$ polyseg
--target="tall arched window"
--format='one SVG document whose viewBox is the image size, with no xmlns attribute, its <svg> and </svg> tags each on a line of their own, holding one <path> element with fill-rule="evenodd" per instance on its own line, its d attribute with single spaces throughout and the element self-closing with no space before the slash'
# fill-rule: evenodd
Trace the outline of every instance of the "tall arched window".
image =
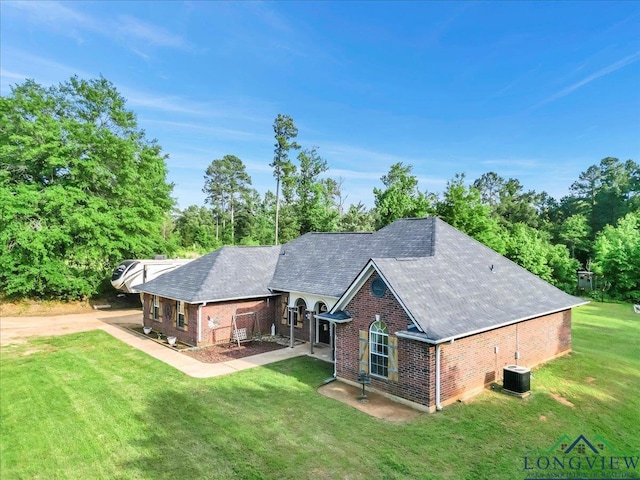
<svg viewBox="0 0 640 480">
<path fill-rule="evenodd" d="M 370 346 L 369 350 L 370 354 L 370 374 L 383 377 L 388 377 L 389 353 L 389 336 L 387 327 L 382 321 L 378 320 L 371 324 L 369 331 L 369 340 Z"/>
</svg>

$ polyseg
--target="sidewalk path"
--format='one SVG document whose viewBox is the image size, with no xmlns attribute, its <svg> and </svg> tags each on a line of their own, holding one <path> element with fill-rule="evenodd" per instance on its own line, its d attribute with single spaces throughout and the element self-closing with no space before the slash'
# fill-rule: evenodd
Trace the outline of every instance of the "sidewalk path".
<svg viewBox="0 0 640 480">
<path fill-rule="evenodd" d="M 137 325 L 141 324 L 141 310 L 125 310 L 101 311 L 45 317 L 6 317 L 0 319 L 0 345 L 23 342 L 25 338 L 33 336 L 52 336 L 101 329 L 116 338 L 179 370 L 192 377 L 201 378 L 214 377 L 287 359 L 308 354 L 309 348 L 307 344 L 298 345 L 293 348 L 285 348 L 261 354 L 214 364 L 204 363 L 128 330 L 127 326 Z"/>
</svg>

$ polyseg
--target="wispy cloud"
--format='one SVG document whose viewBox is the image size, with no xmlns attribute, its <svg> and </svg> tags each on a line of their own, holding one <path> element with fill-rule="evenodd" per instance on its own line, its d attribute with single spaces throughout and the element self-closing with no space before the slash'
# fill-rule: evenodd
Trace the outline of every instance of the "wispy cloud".
<svg viewBox="0 0 640 480">
<path fill-rule="evenodd" d="M 97 24 L 92 18 L 66 6 L 58 2 L 52 1 L 22 1 L 18 2 L 10 1 L 8 2 L 3 2 L 4 7 L 12 8 L 18 11 L 21 11 L 32 21 L 53 26 L 58 26 L 61 24 L 74 24 L 81 27 L 93 29 L 97 28 Z"/>
<path fill-rule="evenodd" d="M 215 137 L 227 140 L 260 141 L 272 141 L 272 137 L 267 135 L 254 132 L 227 128 L 209 124 L 202 122 L 198 123 L 192 122 L 182 122 L 148 119 L 143 119 L 142 122 L 150 124 L 155 124 L 168 127 L 175 131 L 177 129 L 186 130 L 191 132 L 196 131 Z"/>
<path fill-rule="evenodd" d="M 199 105 L 191 103 L 187 99 L 176 96 L 156 95 L 139 91 L 124 87 L 119 89 L 123 95 L 127 98 L 127 102 L 130 106 L 143 107 L 153 110 L 174 113 L 181 113 L 191 115 L 202 116 L 207 114 L 207 111 Z M 152 120 L 148 121 L 159 123 L 162 121 Z"/>
<path fill-rule="evenodd" d="M 20 73 L 9 71 L 4 69 L 0 69 L 0 95 L 9 95 L 11 85 L 15 83 L 21 83 L 28 78 L 28 75 Z"/>
<path fill-rule="evenodd" d="M 89 78 L 97 76 L 95 73 L 90 72 L 40 56 L 31 54 L 22 50 L 18 50 L 10 48 L 2 49 L 2 59 L 4 64 L 20 65 L 21 72 L 2 70 L 2 86 L 4 89 L 6 79 L 16 80 L 19 84 L 27 78 L 33 78 L 39 83 L 45 85 L 52 85 L 62 81 L 67 80 L 70 76 L 77 75 L 84 78 Z"/>
<path fill-rule="evenodd" d="M 118 31 L 122 34 L 128 37 L 133 37 L 146 43 L 152 46 L 167 47 L 181 49 L 188 49 L 192 47 L 184 38 L 158 26 L 143 22 L 131 16 L 128 15 L 119 17 L 118 26 Z"/>
<path fill-rule="evenodd" d="M 26 21 L 55 32 L 74 39 L 80 43 L 84 41 L 83 34 L 97 34 L 120 43 L 137 55 L 147 58 L 149 54 L 141 47 L 157 47 L 172 48 L 187 51 L 194 49 L 193 45 L 181 36 L 171 32 L 165 28 L 142 21 L 130 15 L 123 15 L 113 18 L 98 18 L 87 14 L 56 1 L 33 1 L 31 2 L 4 2 L 3 6 L 13 7 L 13 14 L 21 14 Z"/>
<path fill-rule="evenodd" d="M 639 60 L 640 58 L 640 52 L 636 52 L 600 70 L 565 88 L 529 108 L 532 110 L 559 99 L 572 93 L 582 87 L 601 77 L 605 76 Z"/>
<path fill-rule="evenodd" d="M 533 169 L 540 167 L 540 161 L 533 159 L 491 159 L 489 160 L 484 160 L 479 163 L 486 165 L 498 166 L 515 167 Z"/>
<path fill-rule="evenodd" d="M 3 84 L 4 84 L 5 81 L 9 80 L 13 80 L 22 81 L 29 77 L 28 76 L 28 75 L 21 73 L 10 71 L 4 69 L 0 69 L 0 78 Z"/>
<path fill-rule="evenodd" d="M 320 154 L 328 159 L 330 164 L 332 159 L 347 161 L 366 161 L 368 165 L 382 167 L 386 169 L 395 163 L 401 162 L 406 165 L 409 164 L 415 165 L 417 163 L 424 162 L 425 158 L 419 159 L 411 158 L 389 153 L 371 150 L 357 146 L 334 143 L 317 142 L 318 144 L 323 145 Z"/>
<path fill-rule="evenodd" d="M 338 169 L 330 168 L 327 173 L 330 176 L 334 178 L 350 179 L 354 179 L 371 180 L 378 181 L 383 174 L 384 176 L 384 172 L 371 172 L 357 171 L 345 169 Z"/>
</svg>

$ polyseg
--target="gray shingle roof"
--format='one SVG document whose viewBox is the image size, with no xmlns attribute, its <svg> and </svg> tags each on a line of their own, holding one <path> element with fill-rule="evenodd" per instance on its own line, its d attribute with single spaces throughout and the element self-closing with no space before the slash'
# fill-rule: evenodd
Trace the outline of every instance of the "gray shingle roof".
<svg viewBox="0 0 640 480">
<path fill-rule="evenodd" d="M 356 278 L 366 274 L 368 263 L 377 269 L 420 328 L 425 339 L 436 341 L 457 337 L 552 312 L 566 309 L 586 302 L 561 291 L 497 253 L 440 220 L 433 218 L 401 219 L 374 233 L 309 233 L 282 246 L 268 247 L 224 247 L 138 287 L 140 291 L 190 303 L 195 303 L 265 296 L 275 291 L 295 291 L 340 298 L 334 310 L 342 309 Z"/>
<path fill-rule="evenodd" d="M 286 244 L 282 248 L 273 279 L 268 286 L 275 290 L 304 292 L 327 296 L 339 297 L 357 274 L 370 258 L 369 247 L 373 234 L 369 233 L 308 233 Z"/>
<path fill-rule="evenodd" d="M 460 336 L 579 305 L 585 302 L 558 289 L 509 260 L 440 220 L 436 219 L 433 224 L 435 239 L 434 255 L 420 258 L 373 258 L 372 262 L 413 318 L 429 339 L 436 341 Z"/>
<path fill-rule="evenodd" d="M 405 219 L 399 220 L 374 233 L 309 233 L 284 245 L 273 279 L 269 286 L 275 290 L 303 292 L 335 297 L 340 297 L 371 257 L 414 257 L 431 255 L 433 247 L 433 229 L 428 227 L 436 220 L 428 217 L 427 219 Z"/>
<path fill-rule="evenodd" d="M 187 264 L 161 276 L 136 288 L 142 292 L 191 303 L 195 303 L 264 296 L 272 293 L 268 288 L 268 283 L 272 278 L 279 255 L 281 246 L 263 246 L 259 247 L 224 247 L 194 260 Z"/>
</svg>

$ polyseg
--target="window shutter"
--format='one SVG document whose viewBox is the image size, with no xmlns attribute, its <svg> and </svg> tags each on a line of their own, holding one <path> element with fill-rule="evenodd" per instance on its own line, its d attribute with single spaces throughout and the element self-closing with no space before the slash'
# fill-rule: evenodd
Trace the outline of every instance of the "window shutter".
<svg viewBox="0 0 640 480">
<path fill-rule="evenodd" d="M 359 371 L 364 371 L 367 375 L 369 372 L 369 346 L 368 331 L 364 330 L 359 330 Z"/>
<path fill-rule="evenodd" d="M 145 304 L 147 299 L 148 301 L 149 308 L 148 317 L 151 321 L 152 320 L 154 319 L 154 306 L 155 308 L 154 301 L 154 297 L 153 295 L 145 294 Z"/>
<path fill-rule="evenodd" d="M 288 296 L 284 296 L 282 297 L 283 305 L 283 310 L 282 314 L 281 323 L 283 325 L 287 325 L 288 313 Z"/>
<path fill-rule="evenodd" d="M 187 331 L 188 331 L 189 316 L 189 304 L 183 303 L 184 323 L 184 330 Z"/>
<path fill-rule="evenodd" d="M 397 337 L 388 336 L 388 341 L 388 376 L 389 380 L 394 381 L 398 381 L 398 358 Z"/>
<path fill-rule="evenodd" d="M 175 304 L 175 315 L 173 315 L 173 327 L 177 328 L 177 322 L 179 307 L 179 301 L 176 301 Z"/>
</svg>

